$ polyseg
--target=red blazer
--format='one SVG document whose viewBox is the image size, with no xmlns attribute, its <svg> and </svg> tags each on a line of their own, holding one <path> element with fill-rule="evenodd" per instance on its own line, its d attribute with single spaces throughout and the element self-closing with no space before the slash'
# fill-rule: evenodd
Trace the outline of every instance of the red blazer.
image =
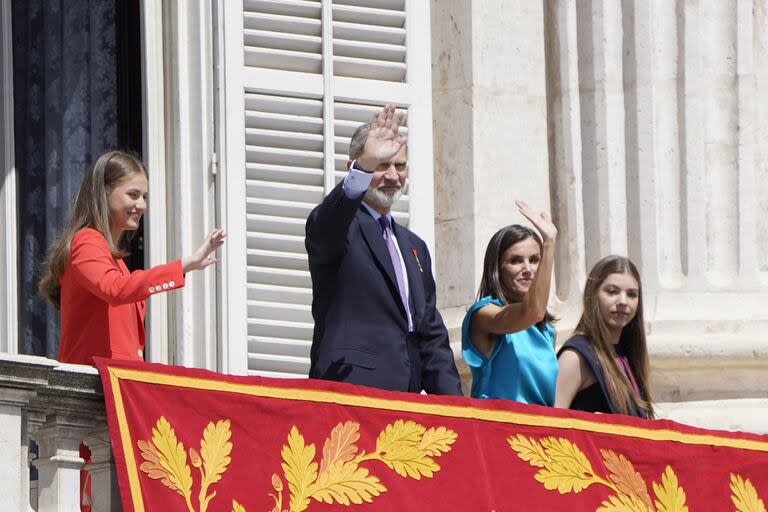
<svg viewBox="0 0 768 512">
<path fill-rule="evenodd" d="M 145 299 L 151 295 L 183 287 L 185 280 L 180 259 L 148 270 L 129 272 L 122 259 L 115 260 L 111 255 L 107 241 L 98 231 L 90 228 L 83 228 L 76 233 L 72 241 L 69 260 L 60 280 L 61 292 L 60 308 L 61 328 L 58 360 L 62 362 L 93 365 L 93 356 L 121 359 L 142 360 L 145 341 L 144 319 L 145 315 Z"/>
</svg>

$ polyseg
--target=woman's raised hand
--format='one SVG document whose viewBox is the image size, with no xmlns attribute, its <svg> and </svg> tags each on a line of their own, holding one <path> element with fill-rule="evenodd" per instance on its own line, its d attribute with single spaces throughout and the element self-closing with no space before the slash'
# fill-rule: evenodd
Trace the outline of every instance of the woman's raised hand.
<svg viewBox="0 0 768 512">
<path fill-rule="evenodd" d="M 552 222 L 550 216 L 545 212 L 535 212 L 526 202 L 517 199 L 515 202 L 519 212 L 532 223 L 542 236 L 543 241 L 554 240 L 557 235 L 557 228 Z"/>
<path fill-rule="evenodd" d="M 218 259 L 211 254 L 218 248 L 223 245 L 226 234 L 223 229 L 217 228 L 212 231 L 193 254 L 182 259 L 182 271 L 186 273 L 191 271 L 204 269 L 210 265 L 218 262 Z"/>
</svg>

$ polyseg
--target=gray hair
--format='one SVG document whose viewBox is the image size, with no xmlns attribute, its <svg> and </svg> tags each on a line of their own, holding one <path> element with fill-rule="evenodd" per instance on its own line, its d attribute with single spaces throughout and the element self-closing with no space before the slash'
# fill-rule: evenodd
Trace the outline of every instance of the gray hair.
<svg viewBox="0 0 768 512">
<path fill-rule="evenodd" d="M 371 123 L 364 123 L 356 129 L 350 141 L 349 150 L 349 160 L 356 160 L 363 152 L 364 147 L 371 127 Z"/>
</svg>

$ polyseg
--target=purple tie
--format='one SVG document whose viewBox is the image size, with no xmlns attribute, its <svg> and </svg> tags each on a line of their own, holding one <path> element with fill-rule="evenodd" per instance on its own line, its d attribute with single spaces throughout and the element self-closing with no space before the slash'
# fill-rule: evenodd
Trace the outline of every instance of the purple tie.
<svg viewBox="0 0 768 512">
<path fill-rule="evenodd" d="M 412 323 L 410 311 L 408 305 L 408 298 L 406 294 L 405 282 L 401 265 L 401 257 L 393 239 L 393 234 L 390 225 L 389 219 L 382 215 L 378 220 L 382 230 L 382 235 L 386 243 L 390 258 L 393 265 L 401 300 L 404 306 L 407 315 L 409 330 L 412 330 Z"/>
</svg>

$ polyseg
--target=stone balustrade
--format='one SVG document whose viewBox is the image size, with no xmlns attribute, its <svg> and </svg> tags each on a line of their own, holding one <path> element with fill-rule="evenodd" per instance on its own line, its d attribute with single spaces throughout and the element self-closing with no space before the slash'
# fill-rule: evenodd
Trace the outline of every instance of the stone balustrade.
<svg viewBox="0 0 768 512">
<path fill-rule="evenodd" d="M 88 465 L 92 484 L 93 512 L 120 510 L 120 506 L 107 426 L 101 385 L 96 368 L 78 365 L 68 365 L 40 357 L 0 354 L 0 448 L 5 462 L 0 465 L 0 510 L 51 512 L 79 510 L 80 470 L 84 463 L 79 454 L 79 447 L 82 442 L 91 447 L 93 463 Z M 34 440 L 39 448 L 37 456 L 30 456 L 28 449 L 30 440 Z M 30 485 L 30 459 L 38 474 L 38 480 Z"/>
</svg>

